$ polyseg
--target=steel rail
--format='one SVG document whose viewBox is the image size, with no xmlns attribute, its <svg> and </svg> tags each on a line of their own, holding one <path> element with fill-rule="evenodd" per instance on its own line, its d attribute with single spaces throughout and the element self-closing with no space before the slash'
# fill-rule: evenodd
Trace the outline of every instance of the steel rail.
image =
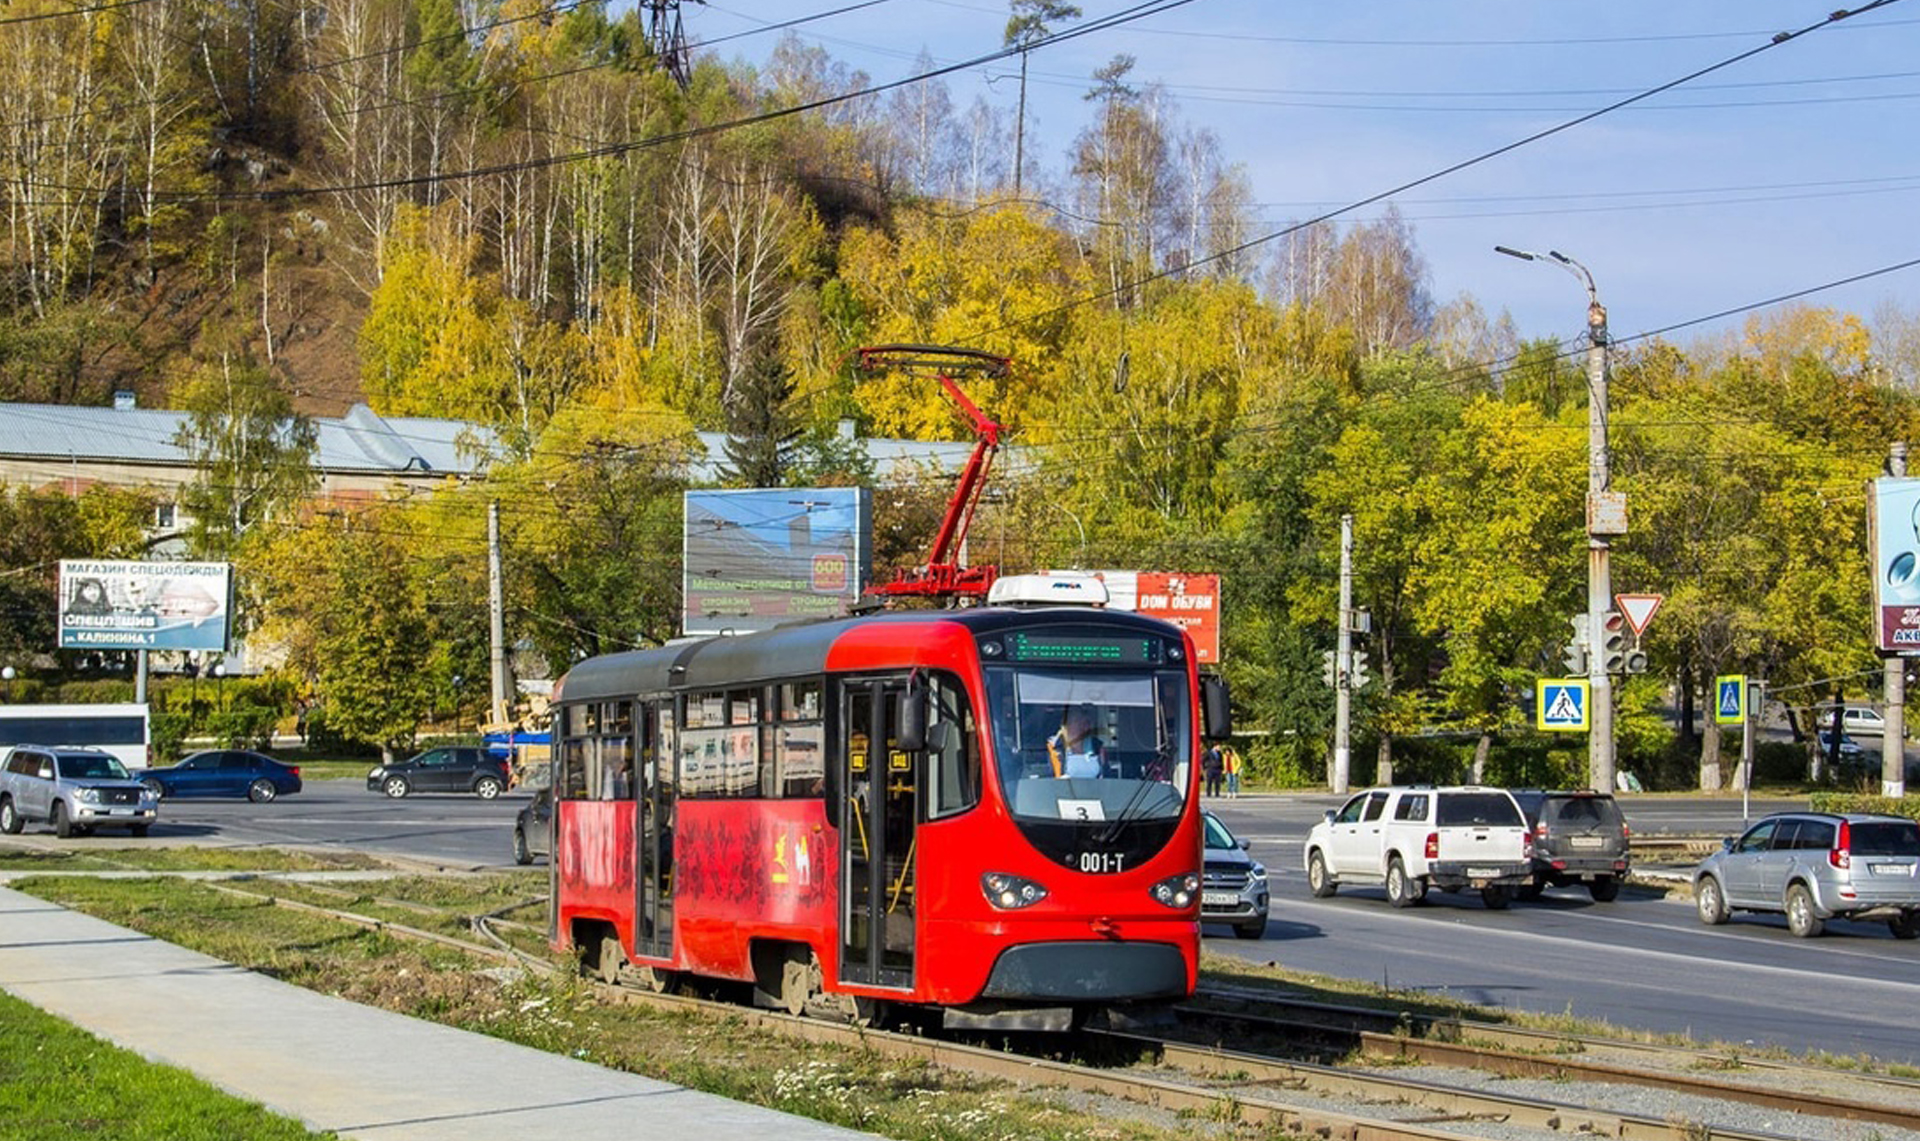
<svg viewBox="0 0 1920 1141">
<path fill-rule="evenodd" d="M 1584 1059 L 1572 1054 L 1526 1053 L 1456 1041 L 1358 1029 L 1341 1029 L 1318 1021 L 1189 1009 L 1186 1016 L 1228 1023 L 1243 1031 L 1262 1030 L 1284 1037 L 1315 1033 L 1338 1035 L 1366 1053 L 1432 1065 L 1463 1067 L 1518 1078 L 1542 1078 L 1632 1085 L 1810 1115 L 1846 1119 L 1920 1131 L 1920 1109 L 1889 1106 L 1807 1091 L 1789 1091 L 1668 1070 L 1649 1071 Z"/>
<path fill-rule="evenodd" d="M 1610 1137 L 1625 1141 L 1673 1141 L 1676 1122 L 1533 1099 L 1506 1097 L 1439 1084 L 1345 1070 L 1163 1040 L 1132 1032 L 1083 1031 L 1088 1039 L 1101 1039 L 1155 1055 L 1163 1062 L 1202 1075 L 1202 1084 L 1085 1066 L 676 995 L 592 982 L 593 993 L 627 1004 L 717 1014 L 812 1041 L 850 1045 L 972 1073 L 1111 1096 L 1167 1110 L 1265 1125 L 1313 1136 L 1354 1141 L 1487 1141 L 1460 1131 L 1457 1124 L 1479 1120 L 1556 1132 Z M 526 955 L 368 916 L 224 885 L 217 889 L 407 938 L 421 939 L 486 957 L 528 963 Z M 1404 1119 L 1351 1114 L 1322 1107 L 1288 1103 L 1273 1092 L 1278 1086 L 1378 1104 L 1409 1115 Z M 1788 1135 L 1716 1127 L 1701 1126 L 1717 1141 L 1793 1141 Z M 485 927 L 485 917 L 471 917 L 477 930 Z"/>
</svg>

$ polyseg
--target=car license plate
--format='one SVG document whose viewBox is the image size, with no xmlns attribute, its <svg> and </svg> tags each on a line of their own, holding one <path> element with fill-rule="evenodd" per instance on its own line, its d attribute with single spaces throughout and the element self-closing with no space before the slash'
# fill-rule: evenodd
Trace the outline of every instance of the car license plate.
<svg viewBox="0 0 1920 1141">
<path fill-rule="evenodd" d="M 1602 847 L 1604 843 L 1604 838 L 1595 836 L 1575 836 L 1569 838 L 1571 847 L 1577 849 L 1596 849 Z"/>
<path fill-rule="evenodd" d="M 1230 907 L 1237 906 L 1240 901 L 1239 894 L 1228 892 L 1204 892 L 1202 898 L 1202 905 L 1208 907 Z"/>
<path fill-rule="evenodd" d="M 1466 874 L 1472 878 L 1491 878 L 1501 876 L 1501 869 L 1488 867 L 1469 867 Z"/>
<path fill-rule="evenodd" d="M 1878 876 L 1903 876 L 1912 877 L 1912 865 L 1892 863 L 1874 863 L 1869 865 L 1871 874 Z"/>
</svg>

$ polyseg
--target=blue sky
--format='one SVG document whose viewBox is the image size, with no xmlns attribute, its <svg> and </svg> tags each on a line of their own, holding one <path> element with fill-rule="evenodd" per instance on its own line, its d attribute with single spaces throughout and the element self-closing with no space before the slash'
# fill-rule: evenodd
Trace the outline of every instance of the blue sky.
<svg viewBox="0 0 1920 1141">
<path fill-rule="evenodd" d="M 1648 100 L 1393 197 L 1428 260 L 1437 301 L 1470 292 L 1491 314 L 1509 310 L 1523 336 L 1577 337 L 1584 331 L 1585 291 L 1569 274 L 1493 254 L 1493 245 L 1566 252 L 1590 268 L 1619 338 L 1920 258 L 1914 215 L 1920 204 L 1920 0 L 1838 22 Z M 1714 5 L 1620 0 L 1605 4 L 1408 0 L 1304 4 L 1256 0 L 1196 0 L 1172 11 L 1035 51 L 1030 61 L 1028 146 L 1057 174 L 1075 134 L 1089 122 L 1088 75 L 1120 52 L 1136 57 L 1132 80 L 1162 83 L 1185 121 L 1212 129 L 1227 159 L 1246 166 L 1263 232 L 1385 191 L 1770 42 L 1773 34 L 1819 23 L 1834 4 L 1756 0 Z M 795 33 L 880 84 L 910 75 L 923 48 L 944 65 L 998 49 L 1008 7 L 983 0 L 890 0 L 797 27 Z M 855 2 L 850 0 L 717 0 L 683 7 L 688 38 L 698 44 Z M 1871 319 L 1880 305 L 1920 308 L 1920 266 L 1808 298 Z M 957 110 L 980 96 L 1012 113 L 1018 65 L 1009 60 L 945 77 Z M 730 58 L 764 61 L 776 35 L 733 38 L 713 49 Z M 1671 335 L 1682 342 L 1741 323 L 1743 317 Z M 1088 19 L 1132 5 L 1080 0 Z M 1377 205 L 1343 216 L 1343 221 L 1377 217 Z"/>
</svg>

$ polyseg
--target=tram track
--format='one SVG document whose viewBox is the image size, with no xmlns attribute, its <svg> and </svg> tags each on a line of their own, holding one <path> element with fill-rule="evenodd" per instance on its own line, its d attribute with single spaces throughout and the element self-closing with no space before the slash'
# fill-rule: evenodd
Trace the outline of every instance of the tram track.
<svg viewBox="0 0 1920 1141">
<path fill-rule="evenodd" d="M 1766 1102 L 1742 1096 L 1753 1088 L 1701 1080 L 1693 1075 L 1568 1064 L 1569 1037 L 1455 1020 L 1401 1021 L 1398 1033 L 1329 1023 L 1393 1016 L 1325 1007 L 1318 1018 L 1282 1018 L 1188 1007 L 1184 1018 L 1237 1020 L 1232 1039 L 1267 1034 L 1283 1041 L 1310 1033 L 1362 1038 L 1362 1054 L 1515 1076 L 1525 1062 L 1570 1096 L 1548 1098 L 1515 1096 L 1422 1077 L 1393 1075 L 1127 1030 L 1087 1030 L 1072 1045 L 1119 1059 L 1113 1065 L 1093 1065 L 1046 1056 L 1064 1044 L 1052 1036 L 1028 1052 L 835 1023 L 690 996 L 658 994 L 638 987 L 586 982 L 604 1000 L 662 1009 L 714 1014 L 808 1041 L 838 1043 L 982 1076 L 1121 1099 L 1202 1120 L 1256 1124 L 1304 1136 L 1366 1141 L 1486 1141 L 1585 1135 L 1636 1141 L 1776 1141 L 1824 1134 L 1755 1130 L 1670 1112 L 1656 1116 L 1603 1109 L 1608 1085 L 1636 1084 L 1707 1100 L 1886 1125 L 1920 1132 L 1920 1110 L 1776 1090 Z M 535 928 L 493 915 L 465 917 L 478 942 L 411 925 L 228 885 L 224 891 L 550 973 L 566 968 L 513 947 L 495 926 Z M 1285 996 L 1209 988 L 1203 996 L 1212 1001 L 1286 1002 Z M 1481 1030 L 1507 1035 L 1505 1048 L 1477 1044 Z M 1917 1084 L 1884 1078 L 1889 1092 Z M 1537 1033 L 1528 1047 L 1514 1044 Z"/>
</svg>

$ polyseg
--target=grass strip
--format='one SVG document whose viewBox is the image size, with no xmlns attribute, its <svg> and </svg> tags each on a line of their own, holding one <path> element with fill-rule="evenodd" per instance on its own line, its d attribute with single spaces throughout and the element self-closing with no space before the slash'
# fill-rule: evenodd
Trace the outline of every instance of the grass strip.
<svg viewBox="0 0 1920 1141">
<path fill-rule="evenodd" d="M 183 1070 L 151 1062 L 134 1053 L 101 1040 L 10 995 L 0 992 L 0 1141 L 67 1141 L 102 1138 L 124 1141 L 225 1141 L 235 1138 L 264 1141 L 334 1138 L 337 1134 L 312 1132 L 297 1122 L 216 1089 Z"/>
</svg>

